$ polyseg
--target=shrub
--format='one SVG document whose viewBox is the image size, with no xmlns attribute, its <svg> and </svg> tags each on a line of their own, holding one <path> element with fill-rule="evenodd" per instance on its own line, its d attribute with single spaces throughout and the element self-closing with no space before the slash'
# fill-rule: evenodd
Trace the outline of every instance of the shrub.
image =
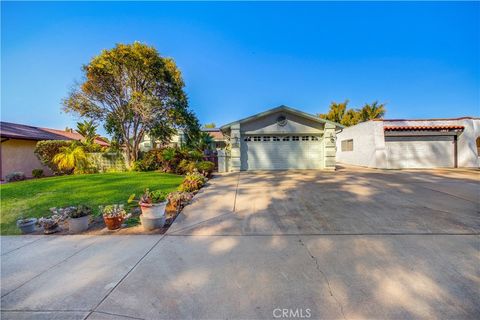
<svg viewBox="0 0 480 320">
<path fill-rule="evenodd" d="M 162 156 L 163 151 L 159 149 L 152 149 L 144 154 L 142 158 L 142 159 L 135 161 L 133 166 L 135 171 L 149 171 L 158 170 L 162 168 L 163 158 L 163 154 Z"/>
<path fill-rule="evenodd" d="M 36 145 L 36 147 L 34 152 L 42 164 L 46 166 L 51 169 L 54 174 L 64 174 L 69 173 L 62 170 L 52 161 L 55 155 L 59 153 L 62 147 L 66 147 L 71 145 L 74 141 L 64 140 L 47 140 L 43 141 L 39 141 Z"/>
<path fill-rule="evenodd" d="M 197 165 L 197 163 L 193 161 L 185 159 L 182 159 L 177 167 L 177 173 L 182 174 L 190 173 L 194 171 Z"/>
<path fill-rule="evenodd" d="M 44 176 L 44 172 L 43 169 L 37 168 L 38 169 L 33 169 L 32 172 L 32 176 L 35 178 L 40 178 Z"/>
<path fill-rule="evenodd" d="M 170 204 L 174 206 L 177 210 L 182 208 L 192 200 L 193 196 L 193 194 L 189 192 L 176 191 L 176 192 L 169 193 L 167 198 Z"/>
<path fill-rule="evenodd" d="M 213 162 L 209 161 L 200 161 L 202 162 L 198 162 L 196 165 L 197 170 L 201 173 L 206 177 L 210 177 L 214 169 L 215 165 Z"/>
<path fill-rule="evenodd" d="M 5 180 L 8 182 L 14 182 L 19 181 L 26 180 L 26 177 L 24 173 L 22 172 L 13 172 L 5 176 Z"/>
<path fill-rule="evenodd" d="M 199 190 L 206 182 L 206 178 L 201 174 L 197 172 L 195 172 L 187 174 L 179 188 L 179 191 L 189 192 L 193 192 Z"/>
<path fill-rule="evenodd" d="M 54 156 L 52 160 L 54 164 L 56 164 L 59 169 L 65 172 L 84 173 L 93 173 L 97 170 L 91 167 L 86 155 L 86 154 L 82 145 L 74 144 L 73 143 L 68 146 L 60 148 L 60 151 Z"/>
</svg>

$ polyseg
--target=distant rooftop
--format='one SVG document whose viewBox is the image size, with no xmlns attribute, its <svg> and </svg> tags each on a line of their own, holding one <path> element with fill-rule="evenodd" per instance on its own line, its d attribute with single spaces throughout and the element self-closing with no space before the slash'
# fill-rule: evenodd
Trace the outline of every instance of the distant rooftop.
<svg viewBox="0 0 480 320">
<path fill-rule="evenodd" d="M 78 133 L 74 131 L 69 131 L 38 127 L 26 125 L 7 122 L 0 122 L 0 136 L 3 140 L 5 138 L 12 139 L 33 140 L 37 141 L 44 140 L 74 140 L 81 141 L 84 137 Z M 95 142 L 103 146 L 109 146 L 109 143 L 100 137 L 95 140 Z"/>
</svg>

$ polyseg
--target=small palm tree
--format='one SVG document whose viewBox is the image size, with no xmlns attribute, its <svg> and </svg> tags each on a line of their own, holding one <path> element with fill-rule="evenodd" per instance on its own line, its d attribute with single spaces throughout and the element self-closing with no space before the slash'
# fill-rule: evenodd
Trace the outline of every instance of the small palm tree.
<svg viewBox="0 0 480 320">
<path fill-rule="evenodd" d="M 347 110 L 347 106 L 349 102 L 349 100 L 347 100 L 341 103 L 332 102 L 330 105 L 329 113 L 325 114 L 319 114 L 320 118 L 332 121 L 339 123 L 341 123 L 342 120 Z"/>
<path fill-rule="evenodd" d="M 201 132 L 197 143 L 197 149 L 200 151 L 210 150 L 211 147 L 214 142 L 214 140 L 212 136 L 207 132 Z"/>
<path fill-rule="evenodd" d="M 58 167 L 61 170 L 65 172 L 70 172 L 81 173 L 87 168 L 89 163 L 83 147 L 75 144 L 71 144 L 70 146 L 62 147 L 59 153 L 54 156 L 52 160 Z"/>
<path fill-rule="evenodd" d="M 94 121 L 89 121 L 85 120 L 84 122 L 78 122 L 77 125 L 77 129 L 76 131 L 84 137 L 84 141 L 86 145 L 90 145 L 94 144 L 95 139 L 99 136 L 96 132 L 97 126 L 99 126 L 94 123 Z"/>
<path fill-rule="evenodd" d="M 376 101 L 371 104 L 365 104 L 363 108 L 360 111 L 360 115 L 361 121 L 366 121 L 374 119 L 382 118 L 385 114 L 386 111 L 384 102 L 381 104 Z"/>
</svg>

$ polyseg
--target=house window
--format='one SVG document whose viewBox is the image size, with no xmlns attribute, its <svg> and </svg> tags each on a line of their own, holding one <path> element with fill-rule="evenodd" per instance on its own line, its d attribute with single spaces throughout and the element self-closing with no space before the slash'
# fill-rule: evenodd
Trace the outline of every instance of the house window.
<svg viewBox="0 0 480 320">
<path fill-rule="evenodd" d="M 263 139 L 263 141 L 270 141 L 271 137 L 269 136 L 264 136 Z"/>
<path fill-rule="evenodd" d="M 299 141 L 299 136 L 292 136 L 292 141 Z"/>
<path fill-rule="evenodd" d="M 244 141 L 251 141 L 252 139 L 252 137 L 248 136 L 244 138 Z"/>
<path fill-rule="evenodd" d="M 309 141 L 309 136 L 302 136 L 302 141 Z"/>
<path fill-rule="evenodd" d="M 350 139 L 346 140 L 342 140 L 341 143 L 341 151 L 353 151 L 353 139 Z"/>
<path fill-rule="evenodd" d="M 259 136 L 254 136 L 254 140 L 252 140 L 257 142 L 261 141 L 261 137 Z"/>
<path fill-rule="evenodd" d="M 275 136 L 271 138 L 274 140 L 272 141 L 280 141 L 280 138 Z"/>
<path fill-rule="evenodd" d="M 312 136 L 311 139 L 311 141 L 318 141 L 319 140 L 318 137 L 314 136 Z"/>
<path fill-rule="evenodd" d="M 289 136 L 283 137 L 282 141 L 283 140 L 284 141 L 290 141 L 290 137 Z"/>
</svg>

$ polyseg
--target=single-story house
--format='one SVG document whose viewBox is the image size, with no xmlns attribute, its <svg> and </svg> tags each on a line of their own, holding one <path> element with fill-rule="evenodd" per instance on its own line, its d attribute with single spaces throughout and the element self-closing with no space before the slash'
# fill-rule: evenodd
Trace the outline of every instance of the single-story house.
<svg viewBox="0 0 480 320">
<path fill-rule="evenodd" d="M 203 128 L 202 131 L 204 132 L 208 132 L 212 138 L 213 142 L 212 149 L 224 149 L 226 145 L 225 138 L 219 128 Z M 152 141 L 148 134 L 145 134 L 140 144 L 140 151 L 144 152 L 148 151 L 156 147 L 156 148 L 160 147 L 160 143 L 157 141 Z M 179 134 L 172 136 L 169 146 L 180 146 L 185 138 L 181 131 Z"/>
<path fill-rule="evenodd" d="M 336 132 L 344 128 L 340 124 L 325 120 L 313 115 L 283 105 L 276 108 L 224 125 L 220 129 L 227 140 L 229 147 L 226 151 L 226 171 L 261 170 L 312 169 L 335 169 L 335 148 Z"/>
<path fill-rule="evenodd" d="M 479 167 L 480 131 L 480 118 L 464 117 L 453 119 L 396 120 L 377 119 L 365 122 L 343 129 L 337 136 L 337 162 L 342 163 L 376 168 L 395 169 L 407 168 L 468 167 Z"/>
<path fill-rule="evenodd" d="M 49 168 L 43 166 L 34 153 L 37 142 L 43 140 L 82 140 L 83 136 L 76 132 L 37 127 L 7 122 L 0 122 L 0 135 L 1 139 L 0 154 L 0 174 L 2 181 L 7 174 L 14 172 L 23 172 L 27 177 L 31 177 L 32 169 L 43 169 L 45 175 L 51 175 L 52 173 Z M 97 138 L 95 142 L 103 146 L 109 146 L 109 143 L 101 138 Z"/>
</svg>

